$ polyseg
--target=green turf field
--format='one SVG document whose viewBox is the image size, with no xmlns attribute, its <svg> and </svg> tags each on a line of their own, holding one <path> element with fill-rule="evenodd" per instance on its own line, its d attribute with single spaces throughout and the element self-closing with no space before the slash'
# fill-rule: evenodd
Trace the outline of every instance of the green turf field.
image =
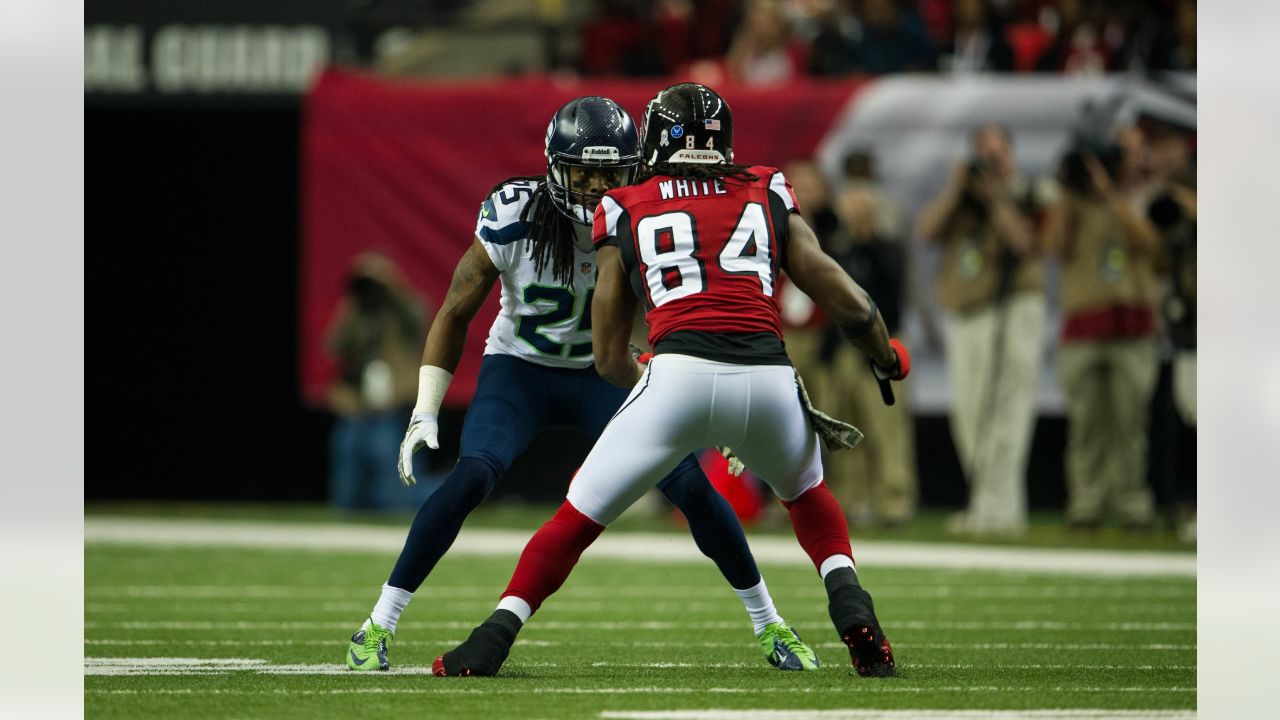
<svg viewBox="0 0 1280 720">
<path fill-rule="evenodd" d="M 85 717 L 277 718 L 436 717 L 478 718 L 721 717 L 687 710 L 907 709 L 1062 709 L 1191 711 L 1196 705 L 1196 591 L 1193 577 L 1127 577 L 864 566 L 859 570 L 896 652 L 901 677 L 885 680 L 856 678 L 825 614 L 825 594 L 811 566 L 793 563 L 762 565 L 779 610 L 817 650 L 824 667 L 816 673 L 782 673 L 764 663 L 740 604 L 711 565 L 585 558 L 567 584 L 525 629 L 497 679 L 440 679 L 429 676 L 429 664 L 490 612 L 514 565 L 515 555 L 447 555 L 408 609 L 391 646 L 392 673 L 350 673 L 341 663 L 347 639 L 370 609 L 396 553 L 87 542 L 85 550 Z M 1143 717 L 1183 717 L 1187 712 L 1158 712 Z"/>
</svg>

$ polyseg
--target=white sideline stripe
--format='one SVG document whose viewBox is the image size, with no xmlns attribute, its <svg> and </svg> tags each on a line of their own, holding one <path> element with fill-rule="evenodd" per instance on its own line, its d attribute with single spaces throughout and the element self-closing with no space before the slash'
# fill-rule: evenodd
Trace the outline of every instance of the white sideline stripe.
<svg viewBox="0 0 1280 720">
<path fill-rule="evenodd" d="M 968 622 L 896 620 L 891 625 L 896 629 L 927 630 L 985 630 L 1041 631 L 1045 630 L 1158 631 L 1195 631 L 1197 624 L 1190 622 L 1120 622 L 1074 623 L 1044 621 Z M 350 622 L 335 621 L 329 622 L 299 621 L 270 622 L 260 621 L 116 621 L 110 622 L 88 621 L 83 624 L 84 629 L 167 630 L 336 630 L 352 628 Z M 548 621 L 531 623 L 523 632 L 555 630 L 659 630 L 696 629 L 742 629 L 743 622 L 720 621 L 683 623 L 663 621 L 605 622 Z M 475 623 L 463 621 L 446 621 L 431 624 L 436 629 L 472 630 Z"/>
<path fill-rule="evenodd" d="M 1101 601 L 1094 603 L 1090 613 L 1096 617 L 1117 616 L 1123 618 L 1132 617 L 1150 620 L 1158 618 L 1183 619 L 1195 617 L 1197 605 L 1193 599 L 1183 602 L 1141 603 L 1121 601 Z M 961 610 L 975 620 L 991 617 L 1042 615 L 1055 618 L 1063 613 L 1064 605 L 1052 603 L 984 603 L 976 609 L 969 606 L 968 601 L 937 600 L 929 603 L 929 609 L 945 616 L 949 609 Z M 261 601 L 238 603 L 194 600 L 164 607 L 165 614 L 232 620 L 235 616 L 263 616 L 265 603 Z M 721 617 L 732 610 L 735 604 L 725 592 L 717 601 L 651 601 L 642 603 L 652 615 L 677 615 L 690 619 L 696 616 Z M 617 603 L 602 600 L 580 601 L 567 598 L 557 598 L 554 606 L 557 613 L 573 613 L 588 619 L 591 615 L 610 617 L 616 616 Z M 371 603 L 357 601 L 340 603 L 322 602 L 306 603 L 318 615 L 334 615 L 346 617 L 367 615 Z M 148 615 L 136 603 L 88 601 L 84 603 L 85 615 Z M 476 599 L 443 601 L 429 600 L 435 612 L 450 611 L 474 611 L 478 604 Z M 795 622 L 816 622 L 828 619 L 826 613 L 799 612 L 787 614 Z"/>
<path fill-rule="evenodd" d="M 1017 650 L 1091 651 L 1112 650 L 1195 651 L 1197 644 L 1165 644 L 1159 643 L 1139 644 L 1099 643 L 1086 644 L 1074 643 L 896 643 L 893 647 L 898 650 L 937 649 L 999 651 Z M 300 640 L 284 639 L 262 640 L 109 639 L 85 639 L 85 646 L 174 646 L 205 647 L 334 646 L 334 641 L 330 639 Z M 546 647 L 600 645 L 611 647 L 680 648 L 696 647 L 707 648 L 740 648 L 751 644 L 742 642 L 696 642 L 652 641 L 589 643 L 580 640 L 558 641 L 520 639 L 520 647 Z M 437 640 L 394 640 L 396 647 L 434 647 L 460 644 L 466 638 L 460 637 Z M 845 644 L 837 642 L 810 643 L 811 647 L 823 649 L 845 649 Z"/>
<path fill-rule="evenodd" d="M 497 686 L 486 682 L 483 687 L 466 681 L 455 680 L 432 683 L 439 687 L 387 687 L 375 686 L 346 689 L 324 689 L 320 690 L 275 688 L 262 690 L 201 688 L 163 689 L 85 689 L 86 694 L 170 695 L 334 695 L 378 693 L 439 696 L 444 695 L 629 695 L 636 694 L 653 695 L 726 694 L 730 695 L 829 694 L 831 688 L 795 687 L 742 688 L 691 688 L 669 687 L 609 688 Z M 1041 686 L 962 686 L 924 687 L 902 686 L 896 683 L 859 684 L 857 695 L 884 693 L 897 696 L 906 693 L 924 694 L 941 692 L 966 694 L 999 692 L 1043 694 L 1049 692 L 1091 694 L 1129 693 L 1196 693 L 1197 688 L 1184 686 L 1164 687 L 1096 687 L 1060 686 L 1049 688 Z M 345 670 L 334 675 L 364 678 L 369 683 L 397 672 L 350 672 Z"/>
<path fill-rule="evenodd" d="M 86 657 L 84 661 L 84 675 L 91 676 L 212 675 L 233 672 L 249 672 L 268 675 L 324 675 L 357 677 L 378 674 L 401 675 L 431 675 L 430 666 L 397 667 L 385 673 L 354 672 L 339 664 L 273 664 L 258 658 L 116 657 Z M 910 668 L 1044 670 L 1195 670 L 1195 665 L 1158 666 L 1149 665 L 998 664 L 966 663 L 945 664 L 912 663 Z M 673 662 L 635 663 L 599 661 L 591 663 L 591 667 L 646 669 L 690 668 L 761 668 L 761 663 L 737 663 Z M 541 667 L 545 668 L 576 667 L 571 663 L 523 661 L 517 664 L 523 667 Z"/>
<path fill-rule="evenodd" d="M 1196 601 L 1195 586 L 1158 588 L 1148 587 L 1114 586 L 1112 582 L 1092 586 L 1027 584 L 993 586 L 988 584 L 964 586 L 949 581 L 947 585 L 929 586 L 876 583 L 876 598 L 941 599 L 1129 599 L 1142 598 Z M 305 587 L 256 585 L 129 585 L 117 586 L 101 585 L 84 589 L 86 597 L 97 599 L 182 599 L 269 598 L 292 599 L 311 596 L 331 598 L 347 596 L 366 600 L 377 591 L 370 586 Z M 573 599 L 661 598 L 682 599 L 706 590 L 706 585 L 666 585 L 659 587 L 574 587 L 560 591 L 556 598 Z M 427 585 L 416 592 L 414 597 L 431 599 L 493 597 L 495 590 L 492 584 L 480 585 Z"/>
<path fill-rule="evenodd" d="M 908 668 L 949 669 L 980 669 L 1031 670 L 1125 670 L 1158 671 L 1196 670 L 1197 666 L 1193 665 L 1111 664 L 1042 664 L 1034 663 L 1026 664 L 958 663 L 924 663 L 910 662 Z M 627 662 L 593 661 L 590 667 L 639 668 L 759 668 L 762 664 L 753 662 Z M 561 663 L 524 662 L 522 665 L 560 667 Z"/>
<path fill-rule="evenodd" d="M 403 547 L 405 529 L 370 525 L 198 520 L 88 516 L 84 523 L 85 543 L 121 543 L 170 546 L 222 546 L 395 553 Z M 883 541 L 858 541 L 854 551 L 859 562 L 870 566 L 955 568 L 1129 576 L 1196 576 L 1196 556 L 1177 553 L 989 547 L 954 544 L 936 544 Z M 589 559 L 706 563 L 688 535 L 645 533 L 604 534 L 584 555 Z M 517 555 L 532 534 L 529 530 L 464 529 L 449 552 L 456 555 Z M 792 538 L 758 536 L 750 539 L 754 556 L 761 563 L 808 565 L 810 560 Z"/>
<path fill-rule="evenodd" d="M 342 665 L 270 664 L 261 659 L 241 658 L 208 659 L 196 658 L 85 658 L 85 676 L 133 676 L 218 675 L 238 671 L 244 671 L 267 675 L 344 675 L 357 676 L 371 674 L 354 672 Z M 427 666 L 397 668 L 378 674 L 415 675 L 431 675 L 431 669 Z"/>
<path fill-rule="evenodd" d="M 614 720 L 901 720 L 919 718 L 925 720 L 1018 720 L 1022 716 L 1038 720 L 1076 720 L 1080 719 L 1103 720 L 1117 719 L 1134 720 L 1182 720 L 1196 718 L 1196 712 L 1188 710 L 604 710 L 599 716 Z"/>
</svg>

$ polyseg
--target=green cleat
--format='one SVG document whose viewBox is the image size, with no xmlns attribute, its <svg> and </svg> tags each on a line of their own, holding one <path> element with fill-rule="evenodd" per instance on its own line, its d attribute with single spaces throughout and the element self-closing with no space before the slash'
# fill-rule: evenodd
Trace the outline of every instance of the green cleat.
<svg viewBox="0 0 1280 720">
<path fill-rule="evenodd" d="M 348 652 L 346 656 L 346 664 L 351 670 L 360 671 L 389 670 L 389 664 L 387 657 L 387 641 L 392 637 L 392 633 L 384 629 L 369 619 L 351 638 Z"/>
<path fill-rule="evenodd" d="M 801 671 L 818 669 L 819 663 L 815 653 L 800 638 L 793 628 L 781 623 L 770 623 L 757 637 L 767 660 L 770 664 L 782 670 L 790 670 Z"/>
</svg>

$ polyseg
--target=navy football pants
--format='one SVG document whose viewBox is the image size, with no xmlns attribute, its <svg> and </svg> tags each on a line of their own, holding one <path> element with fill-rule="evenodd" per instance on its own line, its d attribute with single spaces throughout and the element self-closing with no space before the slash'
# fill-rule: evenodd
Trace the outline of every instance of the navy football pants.
<svg viewBox="0 0 1280 720">
<path fill-rule="evenodd" d="M 403 549 L 387 584 L 415 592 L 456 538 L 467 515 L 485 499 L 514 459 L 524 452 L 538 432 L 550 426 L 566 425 L 578 428 L 596 440 L 630 392 L 605 381 L 592 369 L 570 369 L 541 366 L 508 355 L 492 354 L 483 358 L 476 389 L 464 423 L 459 461 L 440 488 L 423 503 L 414 520 Z M 761 579 L 741 526 L 727 501 L 711 486 L 692 453 L 658 484 L 658 488 L 687 518 L 698 549 L 714 561 L 732 587 L 743 590 L 757 585 Z"/>
</svg>

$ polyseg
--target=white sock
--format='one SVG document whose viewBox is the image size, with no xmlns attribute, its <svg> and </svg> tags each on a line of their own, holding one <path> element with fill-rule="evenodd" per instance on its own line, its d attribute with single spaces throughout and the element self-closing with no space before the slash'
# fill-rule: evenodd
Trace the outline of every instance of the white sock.
<svg viewBox="0 0 1280 720">
<path fill-rule="evenodd" d="M 742 590 L 734 588 L 734 592 L 740 597 L 754 626 L 754 633 L 758 634 L 770 623 L 784 623 L 783 618 L 778 614 L 762 577 L 759 583 L 751 588 Z"/>
<path fill-rule="evenodd" d="M 829 557 L 823 561 L 819 569 L 820 575 L 824 580 L 829 573 L 839 568 L 846 567 L 853 569 L 856 576 L 856 568 L 851 557 L 837 554 Z"/>
<path fill-rule="evenodd" d="M 512 596 L 503 596 L 496 609 L 507 610 L 515 614 L 520 620 L 522 624 L 526 623 L 532 614 L 532 610 L 529 604 L 524 600 L 518 597 Z"/>
<path fill-rule="evenodd" d="M 394 634 L 399 617 L 412 598 L 413 593 L 384 583 L 380 597 L 370 615 L 373 622 Z"/>
</svg>

